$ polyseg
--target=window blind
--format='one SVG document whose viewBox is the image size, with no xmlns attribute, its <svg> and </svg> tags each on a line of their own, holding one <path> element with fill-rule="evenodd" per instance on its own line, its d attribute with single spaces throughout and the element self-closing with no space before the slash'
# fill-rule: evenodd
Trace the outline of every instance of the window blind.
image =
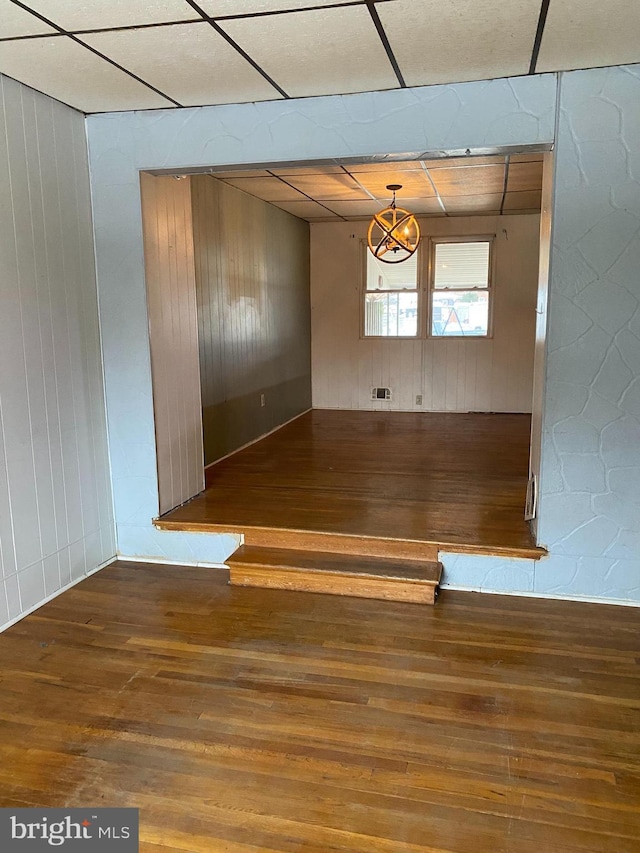
<svg viewBox="0 0 640 853">
<path fill-rule="evenodd" d="M 489 272 L 489 252 L 490 244 L 487 240 L 480 242 L 446 243 L 435 243 L 434 284 L 434 289 L 460 289 L 483 288 L 488 287 Z"/>
</svg>

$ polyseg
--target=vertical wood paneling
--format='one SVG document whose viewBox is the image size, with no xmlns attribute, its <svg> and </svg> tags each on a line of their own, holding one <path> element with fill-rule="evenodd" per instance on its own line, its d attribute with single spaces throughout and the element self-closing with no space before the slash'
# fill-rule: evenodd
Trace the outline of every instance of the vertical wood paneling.
<svg viewBox="0 0 640 853">
<path fill-rule="evenodd" d="M 115 555 L 115 537 L 109 475 L 86 141 L 83 115 L 7 78 L 0 77 L 0 408 L 0 623 L 13 619 Z"/>
<path fill-rule="evenodd" d="M 164 513 L 188 500 L 204 488 L 204 473 L 196 298 L 190 181 L 141 173 L 141 184 L 147 295 L 149 321 L 160 513 Z"/>
<path fill-rule="evenodd" d="M 365 238 L 367 223 L 320 223 L 311 225 L 312 337 L 313 406 L 317 408 L 414 410 L 429 411 L 474 411 L 531 412 L 538 249 L 538 215 L 492 217 L 429 218 L 421 223 L 425 250 L 430 236 L 458 236 L 495 233 L 494 329 L 491 339 L 422 339 L 408 340 L 360 339 L 361 239 Z M 371 386 L 391 386 L 394 395 L 390 402 L 370 400 Z M 419 393 L 424 397 L 422 407 L 414 402 Z M 422 282 L 427 286 L 426 270 Z"/>
<path fill-rule="evenodd" d="M 210 463 L 303 412 L 311 406 L 309 272 L 309 225 L 265 202 L 207 176 L 192 177 L 195 260 L 199 322 L 199 336 L 206 463 Z M 263 393 L 266 406 L 260 405 Z"/>
</svg>

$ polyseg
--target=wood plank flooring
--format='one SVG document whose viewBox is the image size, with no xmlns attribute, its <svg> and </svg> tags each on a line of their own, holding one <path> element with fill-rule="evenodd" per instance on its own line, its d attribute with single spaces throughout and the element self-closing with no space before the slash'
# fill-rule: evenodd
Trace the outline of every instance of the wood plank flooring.
<svg viewBox="0 0 640 853">
<path fill-rule="evenodd" d="M 0 635 L 0 806 L 139 806 L 143 853 L 338 853 L 637 853 L 640 846 L 640 612 L 636 609 L 444 591 L 436 609 L 406 604 L 227 586 L 225 571 L 122 563 L 107 567 Z"/>
<path fill-rule="evenodd" d="M 529 415 L 495 414 L 437 414 L 314 410 L 208 470 L 206 492 L 156 522 L 162 529 L 221 530 L 246 533 L 247 544 L 296 547 L 281 541 L 287 531 L 311 531 L 328 536 L 355 537 L 434 543 L 443 550 L 539 557 L 544 552 L 536 547 L 523 516 L 527 476 L 530 421 Z M 319 543 L 298 546 L 330 551 Z M 282 534 L 279 542 L 268 538 L 269 531 Z"/>
</svg>

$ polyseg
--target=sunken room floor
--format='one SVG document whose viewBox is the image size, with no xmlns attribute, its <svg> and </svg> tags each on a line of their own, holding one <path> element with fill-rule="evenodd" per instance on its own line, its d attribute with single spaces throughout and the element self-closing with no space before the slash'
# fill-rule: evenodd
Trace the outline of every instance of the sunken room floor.
<svg viewBox="0 0 640 853">
<path fill-rule="evenodd" d="M 141 853 L 257 853 L 332 853 L 594 853 L 636 853 L 640 848 L 640 636 L 637 609 L 445 591 L 437 607 L 227 586 L 225 570 L 116 563 L 80 583 L 6 631 L 0 638 L 0 806 L 126 806 L 140 808 Z"/>
</svg>

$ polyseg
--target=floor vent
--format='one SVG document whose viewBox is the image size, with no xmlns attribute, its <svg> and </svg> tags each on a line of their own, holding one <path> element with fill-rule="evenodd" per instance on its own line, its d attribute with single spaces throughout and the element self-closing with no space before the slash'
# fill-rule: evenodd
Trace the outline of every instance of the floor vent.
<svg viewBox="0 0 640 853">
<path fill-rule="evenodd" d="M 371 399 L 374 400 L 388 400 L 388 401 L 392 399 L 392 393 L 390 388 L 386 387 L 373 387 L 371 390 Z"/>
</svg>

